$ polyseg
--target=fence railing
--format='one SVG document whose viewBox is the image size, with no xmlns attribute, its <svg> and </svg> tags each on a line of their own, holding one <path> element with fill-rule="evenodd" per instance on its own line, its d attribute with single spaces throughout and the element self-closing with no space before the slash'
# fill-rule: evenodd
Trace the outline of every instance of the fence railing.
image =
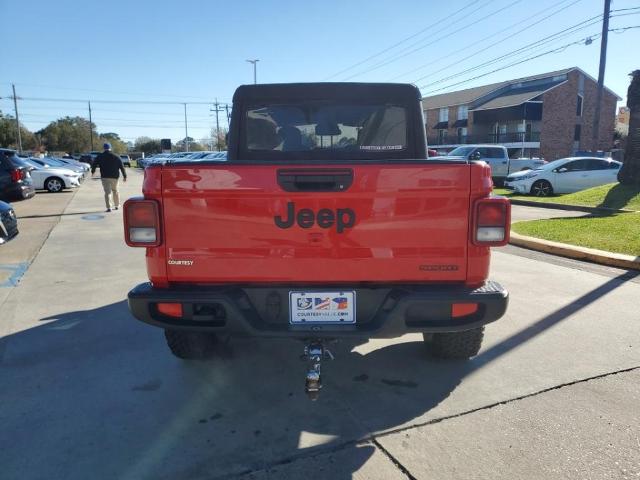
<svg viewBox="0 0 640 480">
<path fill-rule="evenodd" d="M 431 136 L 427 138 L 428 144 L 433 145 L 464 144 L 489 143 L 490 144 L 516 143 L 521 142 L 540 142 L 540 132 L 508 132 L 510 133 L 492 134 L 485 134 L 463 135 L 459 136 L 453 135 L 446 135 L 442 137 L 438 136 Z"/>
</svg>

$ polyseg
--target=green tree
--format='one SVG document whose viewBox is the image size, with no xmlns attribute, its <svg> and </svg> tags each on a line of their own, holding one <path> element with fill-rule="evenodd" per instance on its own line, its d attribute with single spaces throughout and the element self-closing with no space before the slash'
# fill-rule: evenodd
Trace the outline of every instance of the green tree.
<svg viewBox="0 0 640 480">
<path fill-rule="evenodd" d="M 128 150 L 128 145 L 121 139 L 117 133 L 110 132 L 106 133 L 100 134 L 100 143 L 99 148 L 106 142 L 110 143 L 114 152 L 120 154 L 126 153 Z"/>
<path fill-rule="evenodd" d="M 629 132 L 627 137 L 624 161 L 623 165 L 618 174 L 618 179 L 621 184 L 626 185 L 631 185 L 640 187 L 640 70 L 635 70 L 630 74 L 632 78 L 627 95 L 627 105 L 630 110 Z"/>
<path fill-rule="evenodd" d="M 9 115 L 5 115 L 0 111 L 0 147 L 9 148 L 18 148 L 16 129 L 15 117 Z M 20 125 L 20 131 L 23 150 L 35 150 L 39 145 L 38 140 L 34 134 L 21 124 Z"/>
<path fill-rule="evenodd" d="M 143 136 L 137 138 L 134 143 L 133 150 L 137 152 L 144 152 L 145 155 L 159 153 L 161 152 L 161 143 L 159 139 L 153 139 L 149 137 Z"/>
<path fill-rule="evenodd" d="M 51 123 L 37 133 L 41 136 L 42 142 L 48 151 L 82 152 L 91 150 L 91 132 L 93 132 L 94 144 L 94 149 L 100 149 L 100 135 L 97 133 L 95 124 L 89 122 L 88 120 L 81 117 L 70 117 L 66 116 Z"/>
</svg>

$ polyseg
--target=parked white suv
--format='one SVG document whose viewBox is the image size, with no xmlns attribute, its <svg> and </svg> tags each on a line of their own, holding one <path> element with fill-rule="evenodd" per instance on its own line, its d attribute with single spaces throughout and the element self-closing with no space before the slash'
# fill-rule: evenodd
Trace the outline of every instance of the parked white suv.
<svg viewBox="0 0 640 480">
<path fill-rule="evenodd" d="M 622 163 L 609 159 L 585 157 L 570 157 L 550 162 L 534 170 L 510 174 L 506 179 L 504 185 L 508 189 L 513 190 L 518 193 L 529 194 L 540 196 L 547 196 L 557 193 L 570 193 L 617 181 L 617 175 Z"/>
</svg>

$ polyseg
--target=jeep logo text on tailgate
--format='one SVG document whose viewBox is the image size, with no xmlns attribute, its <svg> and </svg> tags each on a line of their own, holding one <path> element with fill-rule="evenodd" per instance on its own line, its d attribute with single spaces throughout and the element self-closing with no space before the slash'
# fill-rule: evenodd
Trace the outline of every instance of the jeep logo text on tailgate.
<svg viewBox="0 0 640 480">
<path fill-rule="evenodd" d="M 279 216 L 274 216 L 274 222 L 279 228 L 286 229 L 292 227 L 295 222 L 302 228 L 311 228 L 316 222 L 319 227 L 327 229 L 332 227 L 335 224 L 338 233 L 342 233 L 345 228 L 349 228 L 354 226 L 356 218 L 355 212 L 349 208 L 333 210 L 327 209 L 321 209 L 316 213 L 310 209 L 301 209 L 296 214 L 294 202 L 288 202 L 286 220 Z"/>
</svg>

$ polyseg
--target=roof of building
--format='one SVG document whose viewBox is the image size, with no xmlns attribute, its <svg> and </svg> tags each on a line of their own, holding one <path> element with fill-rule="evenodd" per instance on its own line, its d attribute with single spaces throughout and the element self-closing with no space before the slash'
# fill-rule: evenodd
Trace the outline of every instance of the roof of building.
<svg viewBox="0 0 640 480">
<path fill-rule="evenodd" d="M 501 82 L 483 86 L 447 93 L 426 97 L 422 99 L 424 109 L 428 110 L 437 108 L 467 104 L 504 86 L 508 85 L 509 82 Z"/>
<path fill-rule="evenodd" d="M 533 99 L 548 90 L 548 88 L 540 88 L 523 92 L 521 91 L 517 91 L 499 96 L 481 105 L 473 110 L 474 111 L 508 107 L 520 105 L 525 102 Z"/>
<path fill-rule="evenodd" d="M 548 79 L 553 82 L 554 77 L 567 75 L 571 71 L 577 70 L 595 82 L 595 79 L 577 67 L 571 67 L 560 70 L 491 84 L 453 92 L 429 96 L 422 99 L 424 109 L 428 110 L 445 107 L 470 104 L 479 100 L 488 95 L 487 103 L 475 106 L 474 110 L 481 110 L 519 105 L 564 82 L 555 80 L 554 85 L 537 85 L 538 88 L 520 89 L 519 84 Z M 607 91 L 616 96 L 620 100 L 621 98 L 612 91 L 605 87 Z M 512 87 L 503 93 L 498 93 L 507 87 Z M 498 95 L 494 97 L 489 96 L 494 91 Z"/>
</svg>

